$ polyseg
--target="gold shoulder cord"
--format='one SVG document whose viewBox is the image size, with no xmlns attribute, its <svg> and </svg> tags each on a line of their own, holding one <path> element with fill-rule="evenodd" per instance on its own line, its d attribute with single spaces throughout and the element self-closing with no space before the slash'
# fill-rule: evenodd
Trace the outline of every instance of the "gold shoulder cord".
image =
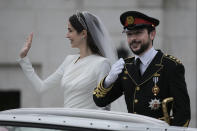
<svg viewBox="0 0 197 131">
<path fill-rule="evenodd" d="M 178 62 L 178 64 L 182 64 L 180 60 L 175 57 L 171 55 L 165 54 L 165 57 L 173 61 L 177 64 Z"/>
</svg>

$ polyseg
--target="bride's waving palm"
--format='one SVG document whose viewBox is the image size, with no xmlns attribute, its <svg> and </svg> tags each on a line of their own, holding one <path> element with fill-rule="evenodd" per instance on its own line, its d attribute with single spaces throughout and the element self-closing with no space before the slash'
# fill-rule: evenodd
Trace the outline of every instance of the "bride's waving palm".
<svg viewBox="0 0 197 131">
<path fill-rule="evenodd" d="M 21 49 L 20 53 L 20 57 L 23 58 L 27 55 L 28 52 L 31 47 L 33 37 L 33 33 L 31 33 L 28 37 L 23 48 Z"/>
</svg>

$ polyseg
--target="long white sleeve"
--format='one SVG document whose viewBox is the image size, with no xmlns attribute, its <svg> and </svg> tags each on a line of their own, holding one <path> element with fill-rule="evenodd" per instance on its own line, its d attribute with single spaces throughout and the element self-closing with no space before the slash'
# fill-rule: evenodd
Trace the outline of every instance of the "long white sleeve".
<svg viewBox="0 0 197 131">
<path fill-rule="evenodd" d="M 97 86 L 103 78 L 108 75 L 109 72 L 111 67 L 110 63 L 106 58 L 103 62 L 102 61 L 98 67 L 100 68 L 97 70 L 97 75 L 98 77 L 97 82 Z"/>
<path fill-rule="evenodd" d="M 56 87 L 60 86 L 61 79 L 63 75 L 64 71 L 65 60 L 56 71 L 46 79 L 45 80 L 41 80 L 37 74 L 36 74 L 28 57 L 24 57 L 26 58 L 20 58 L 17 60 L 22 68 L 22 69 L 24 73 L 33 85 L 38 91 L 43 91 L 48 88 Z"/>
</svg>

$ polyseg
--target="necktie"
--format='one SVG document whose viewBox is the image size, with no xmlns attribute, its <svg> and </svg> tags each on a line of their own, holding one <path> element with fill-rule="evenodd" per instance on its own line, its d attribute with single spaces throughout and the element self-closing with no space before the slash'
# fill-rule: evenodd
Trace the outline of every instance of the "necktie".
<svg viewBox="0 0 197 131">
<path fill-rule="evenodd" d="M 135 64 L 137 68 L 137 72 L 141 78 L 141 74 L 140 67 L 141 61 L 138 57 L 135 62 Z"/>
</svg>

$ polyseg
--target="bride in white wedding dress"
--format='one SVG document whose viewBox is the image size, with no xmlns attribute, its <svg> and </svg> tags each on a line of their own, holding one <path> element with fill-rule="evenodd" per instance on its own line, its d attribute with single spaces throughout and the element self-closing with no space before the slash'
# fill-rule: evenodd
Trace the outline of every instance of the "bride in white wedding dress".
<svg viewBox="0 0 197 131">
<path fill-rule="evenodd" d="M 32 43 L 33 33 L 31 33 L 27 39 L 25 44 L 20 53 L 20 57 L 18 61 L 24 73 L 36 89 L 40 91 L 44 91 L 46 89 L 51 88 L 55 88 L 60 85 L 64 90 L 64 107 L 73 108 L 79 108 L 98 109 L 93 100 L 92 95 L 94 89 L 100 81 L 103 78 L 107 75 L 110 70 L 111 64 L 115 61 L 116 57 L 115 51 L 111 44 L 108 33 L 104 26 L 98 17 L 90 13 L 86 12 L 79 12 L 69 17 L 68 25 L 68 31 L 66 37 L 70 40 L 72 48 L 78 48 L 80 51 L 80 53 L 75 55 L 68 55 L 63 62 L 59 67 L 54 73 L 44 80 L 41 80 L 35 72 L 29 59 L 27 55 Z"/>
</svg>

